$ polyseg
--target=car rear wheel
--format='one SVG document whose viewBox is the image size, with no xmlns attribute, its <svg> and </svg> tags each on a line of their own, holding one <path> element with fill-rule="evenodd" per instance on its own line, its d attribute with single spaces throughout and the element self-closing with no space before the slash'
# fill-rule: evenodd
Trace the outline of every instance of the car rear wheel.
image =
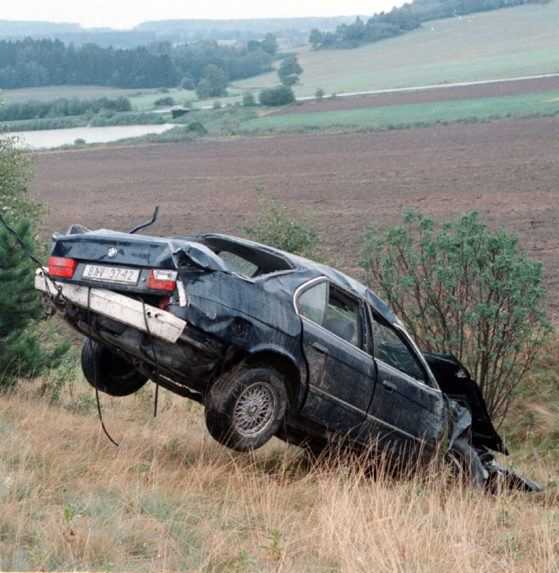
<svg viewBox="0 0 559 573">
<path fill-rule="evenodd" d="M 207 428 L 212 437 L 222 444 L 237 451 L 249 451 L 262 447 L 278 432 L 285 416 L 288 400 L 284 381 L 281 375 L 274 369 L 267 367 L 249 367 L 241 365 L 219 378 L 212 386 L 205 399 Z"/>
<path fill-rule="evenodd" d="M 81 361 L 83 373 L 87 381 L 101 392 L 117 397 L 121 397 L 131 395 L 143 387 L 147 381 L 147 377 L 138 372 L 134 367 L 124 356 L 93 340 L 87 339 L 82 348 Z"/>
</svg>

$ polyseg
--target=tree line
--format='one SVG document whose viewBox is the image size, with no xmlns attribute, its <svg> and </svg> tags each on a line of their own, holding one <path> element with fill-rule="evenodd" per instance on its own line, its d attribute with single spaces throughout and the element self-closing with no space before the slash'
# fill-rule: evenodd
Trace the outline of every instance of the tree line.
<svg viewBox="0 0 559 573">
<path fill-rule="evenodd" d="M 130 112 L 132 107 L 129 99 L 125 97 L 109 98 L 104 97 L 95 99 L 83 100 L 75 98 L 61 98 L 51 101 L 27 101 L 19 103 L 9 103 L 0 106 L 0 122 L 36 119 L 78 116 L 89 114 L 96 114 L 101 111 L 118 112 Z"/>
<path fill-rule="evenodd" d="M 367 43 L 371 43 L 403 34 L 417 28 L 424 22 L 432 20 L 521 5 L 533 2 L 535 0 L 417 0 L 397 8 L 393 8 L 390 12 L 378 14 L 365 21 L 358 16 L 353 24 L 341 24 L 332 32 L 323 32 L 318 29 L 312 29 L 308 40 L 315 49 L 324 48 L 354 48 Z"/>
<path fill-rule="evenodd" d="M 180 84 L 187 89 L 195 89 L 201 81 L 212 82 L 216 67 L 224 83 L 270 71 L 277 48 L 277 43 L 274 36 L 269 34 L 261 41 L 253 41 L 247 44 L 225 46 L 213 41 L 206 41 L 176 46 L 166 42 L 129 49 L 104 48 L 94 44 L 89 44 L 78 47 L 71 44 L 66 45 L 59 40 L 27 38 L 23 40 L 11 41 L 6 40 L 0 41 L 0 88 L 7 89 L 53 85 L 100 85 L 124 88 L 147 88 L 172 87 Z"/>
</svg>

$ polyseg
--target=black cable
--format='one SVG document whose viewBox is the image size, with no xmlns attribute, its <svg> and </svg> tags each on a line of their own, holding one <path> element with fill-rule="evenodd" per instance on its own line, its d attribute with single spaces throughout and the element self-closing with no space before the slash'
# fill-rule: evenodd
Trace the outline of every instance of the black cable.
<svg viewBox="0 0 559 573">
<path fill-rule="evenodd" d="M 97 364 L 95 358 L 92 361 L 95 392 L 98 415 L 101 426 L 104 433 L 111 443 L 117 447 L 119 447 L 119 443 L 114 440 L 106 428 L 103 417 L 98 387 L 98 381 Z M 90 304 L 91 298 L 91 288 L 89 285 L 87 293 L 87 323 L 89 332 L 92 332 L 91 319 L 91 308 Z"/>
<path fill-rule="evenodd" d="M 158 404 L 159 394 L 159 382 L 160 372 L 158 356 L 155 346 L 153 336 L 149 325 L 146 308 L 145 301 L 140 298 L 142 305 L 143 314 L 146 331 L 148 335 L 151 346 L 152 353 L 155 366 L 155 380 L 156 388 L 154 400 L 154 418 L 157 417 Z"/>
</svg>

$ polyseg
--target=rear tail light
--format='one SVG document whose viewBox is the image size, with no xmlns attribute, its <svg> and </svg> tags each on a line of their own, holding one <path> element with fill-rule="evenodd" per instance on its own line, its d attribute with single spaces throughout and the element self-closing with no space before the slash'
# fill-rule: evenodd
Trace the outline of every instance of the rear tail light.
<svg viewBox="0 0 559 573">
<path fill-rule="evenodd" d="M 147 284 L 148 288 L 155 290 L 160 290 L 172 292 L 176 289 L 177 272 L 169 270 L 151 270 L 148 275 Z"/>
<path fill-rule="evenodd" d="M 73 276 L 77 266 L 79 262 L 74 259 L 61 257 L 57 257 L 51 256 L 48 260 L 48 270 L 49 276 L 59 278 L 64 278 L 71 279 Z"/>
</svg>

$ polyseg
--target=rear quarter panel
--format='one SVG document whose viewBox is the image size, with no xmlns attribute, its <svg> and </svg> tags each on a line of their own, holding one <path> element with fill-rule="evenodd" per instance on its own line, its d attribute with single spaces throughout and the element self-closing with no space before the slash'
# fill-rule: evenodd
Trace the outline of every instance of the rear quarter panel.
<svg viewBox="0 0 559 573">
<path fill-rule="evenodd" d="M 268 281 L 250 281 L 236 275 L 222 272 L 183 272 L 180 277 L 185 287 L 187 302 L 186 307 L 174 309 L 174 313 L 199 329 L 215 337 L 226 344 L 231 345 L 249 354 L 268 350 L 284 356 L 293 362 L 301 374 L 301 380 L 306 382 L 306 364 L 302 353 L 301 340 L 301 322 L 294 310 L 290 291 Z"/>
</svg>

